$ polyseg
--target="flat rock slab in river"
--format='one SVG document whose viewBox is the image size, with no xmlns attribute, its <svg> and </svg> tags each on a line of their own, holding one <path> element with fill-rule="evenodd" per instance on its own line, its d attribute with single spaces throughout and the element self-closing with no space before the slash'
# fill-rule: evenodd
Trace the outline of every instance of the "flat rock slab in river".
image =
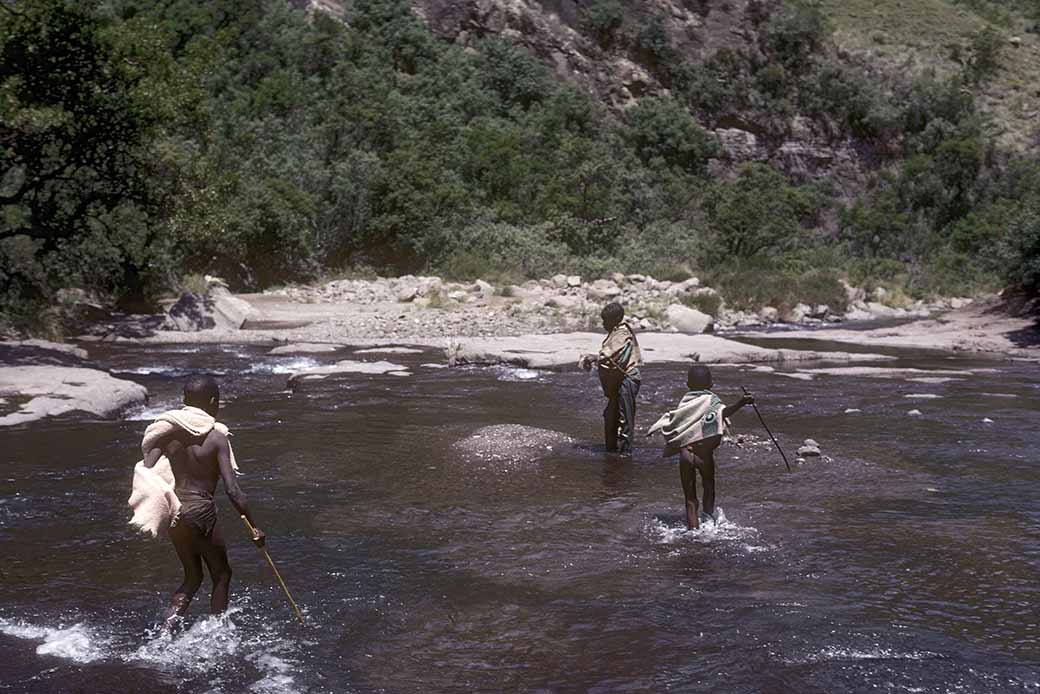
<svg viewBox="0 0 1040 694">
<path fill-rule="evenodd" d="M 763 348 L 709 335 L 690 335 L 670 333 L 639 333 L 638 337 L 644 363 L 677 362 L 696 360 L 705 363 L 750 363 L 802 361 L 818 360 L 843 362 L 888 360 L 893 358 L 874 354 L 858 354 L 843 352 L 824 352 Z M 597 352 L 604 336 L 600 333 L 583 332 L 521 336 L 469 338 L 461 338 L 455 361 L 459 364 L 509 364 L 531 368 L 543 368 L 575 365 L 580 354 Z"/>
<path fill-rule="evenodd" d="M 389 374 L 399 376 L 406 376 L 411 375 L 404 366 L 385 361 L 368 362 L 349 360 L 343 360 L 333 364 L 302 369 L 290 375 L 288 381 L 290 386 L 299 381 L 323 379 L 330 375 L 341 374 L 361 374 L 376 375 Z"/>
<path fill-rule="evenodd" d="M 800 372 L 816 375 L 864 377 L 881 378 L 899 378 L 924 375 L 945 377 L 972 376 L 973 371 L 948 370 L 936 369 L 932 370 L 913 368 L 905 368 L 861 366 L 853 367 L 815 368 L 798 369 Z"/>
<path fill-rule="evenodd" d="M 561 446 L 566 446 L 575 443 L 573 438 L 561 432 L 516 424 L 503 424 L 483 427 L 455 443 L 454 448 L 468 458 L 485 462 L 507 462 L 512 463 L 538 459 L 559 450 Z"/>
<path fill-rule="evenodd" d="M 27 399 L 18 410 L 0 417 L 0 426 L 8 426 L 73 412 L 85 412 L 98 416 L 107 417 L 127 408 L 147 401 L 148 393 L 144 387 L 134 382 L 117 378 L 97 369 L 43 365 L 34 366 L 0 367 L 0 396 Z"/>
<path fill-rule="evenodd" d="M 343 349 L 344 345 L 331 343 L 291 343 L 275 347 L 269 351 L 269 354 L 274 355 L 322 353 L 334 352 Z"/>
</svg>

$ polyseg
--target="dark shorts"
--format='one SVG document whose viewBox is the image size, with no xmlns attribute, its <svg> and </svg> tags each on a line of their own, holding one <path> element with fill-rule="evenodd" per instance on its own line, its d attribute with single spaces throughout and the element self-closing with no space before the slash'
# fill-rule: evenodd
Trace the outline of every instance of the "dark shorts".
<svg viewBox="0 0 1040 694">
<path fill-rule="evenodd" d="M 193 527 L 206 537 L 211 535 L 216 525 L 217 519 L 216 506 L 212 494 L 200 491 L 177 489 L 174 491 L 181 503 L 181 507 L 177 517 L 172 524 L 172 526 L 183 524 Z"/>
</svg>

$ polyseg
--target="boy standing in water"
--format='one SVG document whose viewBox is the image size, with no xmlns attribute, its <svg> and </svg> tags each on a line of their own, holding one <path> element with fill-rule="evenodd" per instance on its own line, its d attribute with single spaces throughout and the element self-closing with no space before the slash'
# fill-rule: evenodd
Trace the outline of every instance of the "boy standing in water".
<svg viewBox="0 0 1040 694">
<path fill-rule="evenodd" d="M 174 480 L 174 491 L 180 503 L 179 511 L 170 524 L 169 534 L 184 571 L 184 580 L 176 590 L 164 618 L 165 628 L 171 628 L 186 612 L 203 579 L 202 562 L 206 564 L 213 584 L 210 607 L 213 614 L 224 612 L 228 606 L 231 571 L 213 497 L 219 480 L 223 480 L 226 493 L 237 512 L 247 518 L 254 527 L 253 540 L 259 547 L 265 543 L 265 534 L 256 528 L 244 494 L 238 484 L 226 429 L 216 423 L 215 417 L 219 409 L 219 387 L 212 377 L 194 377 L 184 385 L 184 408 L 166 413 L 151 427 L 163 427 L 157 439 L 146 434 L 147 448 L 142 466 L 151 469 L 164 456 L 168 459 Z"/>
<path fill-rule="evenodd" d="M 597 356 L 583 355 L 579 360 L 579 366 L 588 372 L 595 362 L 604 394 L 609 399 L 604 412 L 606 450 L 626 456 L 632 455 L 632 443 L 636 410 L 636 399 L 640 386 L 639 367 L 642 363 L 640 349 L 633 330 L 624 320 L 624 310 L 620 304 L 613 302 L 606 305 L 601 313 L 603 327 L 607 334 Z"/>
<path fill-rule="evenodd" d="M 687 381 L 689 391 L 682 399 L 676 409 L 663 415 L 648 431 L 647 436 L 659 431 L 666 437 L 664 457 L 680 454 L 680 471 L 685 503 L 687 526 L 691 530 L 701 527 L 696 492 L 696 472 L 700 473 L 703 490 L 703 504 L 705 515 L 715 518 L 715 470 L 714 451 L 720 444 L 728 426 L 728 417 L 743 407 L 755 402 L 750 394 L 743 395 L 735 405 L 726 406 L 711 390 L 713 383 L 711 373 L 707 366 L 695 364 L 688 370 Z"/>
</svg>

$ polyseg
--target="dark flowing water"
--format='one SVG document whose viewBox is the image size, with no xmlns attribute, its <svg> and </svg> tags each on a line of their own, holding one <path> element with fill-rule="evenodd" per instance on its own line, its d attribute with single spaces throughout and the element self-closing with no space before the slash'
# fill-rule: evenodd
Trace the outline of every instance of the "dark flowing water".
<svg viewBox="0 0 1040 694">
<path fill-rule="evenodd" d="M 973 371 L 944 383 L 820 376 L 809 382 L 740 368 L 715 368 L 717 391 L 731 401 L 742 383 L 757 392 L 763 412 L 790 451 L 811 435 L 830 459 L 808 461 L 789 475 L 774 451 L 762 443 L 719 449 L 719 503 L 727 520 L 697 532 L 684 531 L 676 463 L 660 460 L 657 443 L 643 442 L 632 461 L 620 461 L 601 452 L 598 383 L 582 374 L 500 368 L 444 370 L 421 366 L 438 355 L 371 355 L 407 365 L 413 376 L 350 376 L 306 384 L 294 394 L 284 390 L 289 366 L 344 357 L 276 358 L 250 348 L 116 349 L 100 356 L 105 364 L 150 387 L 150 409 L 120 423 L 64 419 L 4 431 L 0 492 L 0 690 L 16 692 L 415 692 L 419 691 L 1040 692 L 1040 410 L 1040 374 L 1032 367 L 918 355 L 897 365 Z M 175 404 L 182 376 L 199 370 L 220 374 L 228 400 L 221 418 L 233 428 L 246 490 L 284 575 L 309 619 L 307 629 L 296 625 L 282 595 L 221 496 L 234 573 L 231 613 L 221 619 L 205 616 L 205 598 L 193 604 L 191 627 L 173 639 L 156 634 L 155 623 L 180 576 L 171 546 L 130 534 L 125 503 L 140 435 L 151 415 Z M 513 423 L 563 431 L 578 440 L 534 458 L 509 453 L 519 441 L 504 441 L 502 460 L 465 456 L 452 445 L 483 425 Z M 683 366 L 646 367 L 638 417 L 642 429 L 682 395 Z M 761 435 L 752 412 L 741 412 L 733 422 L 746 434 Z M 908 399 L 907 394 L 940 394 L 940 399 Z"/>
</svg>

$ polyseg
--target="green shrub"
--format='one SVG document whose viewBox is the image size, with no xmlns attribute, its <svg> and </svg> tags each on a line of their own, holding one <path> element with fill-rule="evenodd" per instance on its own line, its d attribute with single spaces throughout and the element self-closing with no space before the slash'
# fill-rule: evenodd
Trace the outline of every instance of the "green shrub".
<svg viewBox="0 0 1040 694">
<path fill-rule="evenodd" d="M 709 159 L 720 156 L 721 150 L 716 139 L 702 128 L 684 107 L 670 97 L 652 97 L 642 99 L 626 111 L 623 135 L 645 164 L 655 164 L 660 162 L 690 174 L 704 175 Z"/>
<path fill-rule="evenodd" d="M 615 41 L 624 19 L 624 8 L 618 0 L 595 0 L 582 10 L 582 21 L 587 30 L 594 36 L 602 48 L 609 48 Z"/>
<path fill-rule="evenodd" d="M 695 295 L 686 295 L 681 300 L 682 304 L 700 311 L 713 317 L 717 316 L 722 304 L 723 300 L 722 296 L 718 294 L 705 294 Z"/>
<path fill-rule="evenodd" d="M 762 258 L 734 261 L 708 274 L 707 281 L 724 297 L 728 307 L 739 310 L 756 311 L 765 306 L 772 306 L 783 312 L 789 310 L 799 303 L 811 305 L 827 304 L 833 312 L 845 312 L 847 300 L 844 288 L 841 284 L 839 271 L 831 269 L 799 269 Z"/>
</svg>

